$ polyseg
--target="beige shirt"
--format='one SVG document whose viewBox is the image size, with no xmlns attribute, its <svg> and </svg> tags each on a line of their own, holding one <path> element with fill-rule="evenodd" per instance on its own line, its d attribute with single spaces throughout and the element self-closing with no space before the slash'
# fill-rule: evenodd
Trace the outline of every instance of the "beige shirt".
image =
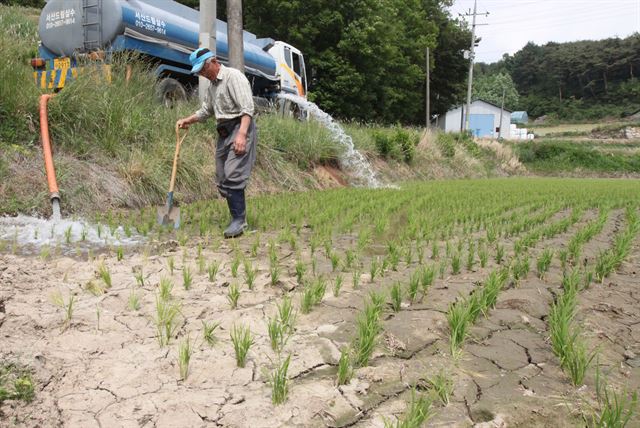
<svg viewBox="0 0 640 428">
<path fill-rule="evenodd" d="M 196 113 L 198 120 L 203 121 L 214 115 L 218 121 L 233 119 L 245 115 L 253 116 L 254 112 L 254 105 L 251 88 L 248 80 L 244 74 L 236 69 L 227 67 L 221 64 L 216 81 L 211 83 L 209 87 L 202 106 Z"/>
</svg>

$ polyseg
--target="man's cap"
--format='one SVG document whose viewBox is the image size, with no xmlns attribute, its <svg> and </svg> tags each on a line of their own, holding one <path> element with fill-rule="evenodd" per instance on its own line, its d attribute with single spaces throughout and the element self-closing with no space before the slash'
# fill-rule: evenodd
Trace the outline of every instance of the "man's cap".
<svg viewBox="0 0 640 428">
<path fill-rule="evenodd" d="M 191 74 L 196 74 L 200 72 L 204 65 L 207 60 L 216 56 L 207 48 L 199 48 L 191 53 L 189 58 L 192 66 Z"/>
</svg>

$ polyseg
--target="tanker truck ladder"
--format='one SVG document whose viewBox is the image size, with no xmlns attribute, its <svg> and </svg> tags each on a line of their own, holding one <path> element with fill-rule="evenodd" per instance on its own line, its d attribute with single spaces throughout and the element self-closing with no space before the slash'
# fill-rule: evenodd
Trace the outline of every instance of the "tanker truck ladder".
<svg viewBox="0 0 640 428">
<path fill-rule="evenodd" d="M 84 40 L 84 52 L 101 49 L 102 45 L 101 23 L 102 17 L 102 0 L 82 0 L 82 5 Z"/>
</svg>

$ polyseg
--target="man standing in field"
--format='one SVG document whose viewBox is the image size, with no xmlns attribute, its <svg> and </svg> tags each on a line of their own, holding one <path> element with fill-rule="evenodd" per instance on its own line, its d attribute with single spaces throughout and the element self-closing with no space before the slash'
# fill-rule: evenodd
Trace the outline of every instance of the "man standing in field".
<svg viewBox="0 0 640 428">
<path fill-rule="evenodd" d="M 246 217 L 245 191 L 256 157 L 257 131 L 253 117 L 254 113 L 254 105 L 251 88 L 248 79 L 241 71 L 222 65 L 208 48 L 199 48 L 190 55 L 190 61 L 192 65 L 192 73 L 205 77 L 212 82 L 209 88 L 201 108 L 191 116 L 178 120 L 177 124 L 180 129 L 187 129 L 192 123 L 203 122 L 212 116 L 216 117 L 218 137 L 216 148 L 216 179 L 219 193 L 226 198 L 232 220 L 223 233 L 226 238 L 241 236 L 247 226 Z"/>
</svg>

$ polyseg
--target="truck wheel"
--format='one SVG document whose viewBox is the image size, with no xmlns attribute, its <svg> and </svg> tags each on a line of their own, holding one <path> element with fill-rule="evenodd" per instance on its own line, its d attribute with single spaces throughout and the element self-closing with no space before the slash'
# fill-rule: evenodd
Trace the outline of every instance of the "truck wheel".
<svg viewBox="0 0 640 428">
<path fill-rule="evenodd" d="M 162 104 L 171 109 L 176 103 L 188 100 L 187 99 L 187 93 L 183 85 L 178 80 L 171 78 L 164 78 L 157 83 L 156 88 L 156 93 L 159 100 Z"/>
<path fill-rule="evenodd" d="M 300 108 L 299 105 L 292 101 L 287 99 L 278 99 L 278 110 L 280 114 L 284 117 L 291 117 L 303 121 L 308 119 L 308 113 Z"/>
</svg>

